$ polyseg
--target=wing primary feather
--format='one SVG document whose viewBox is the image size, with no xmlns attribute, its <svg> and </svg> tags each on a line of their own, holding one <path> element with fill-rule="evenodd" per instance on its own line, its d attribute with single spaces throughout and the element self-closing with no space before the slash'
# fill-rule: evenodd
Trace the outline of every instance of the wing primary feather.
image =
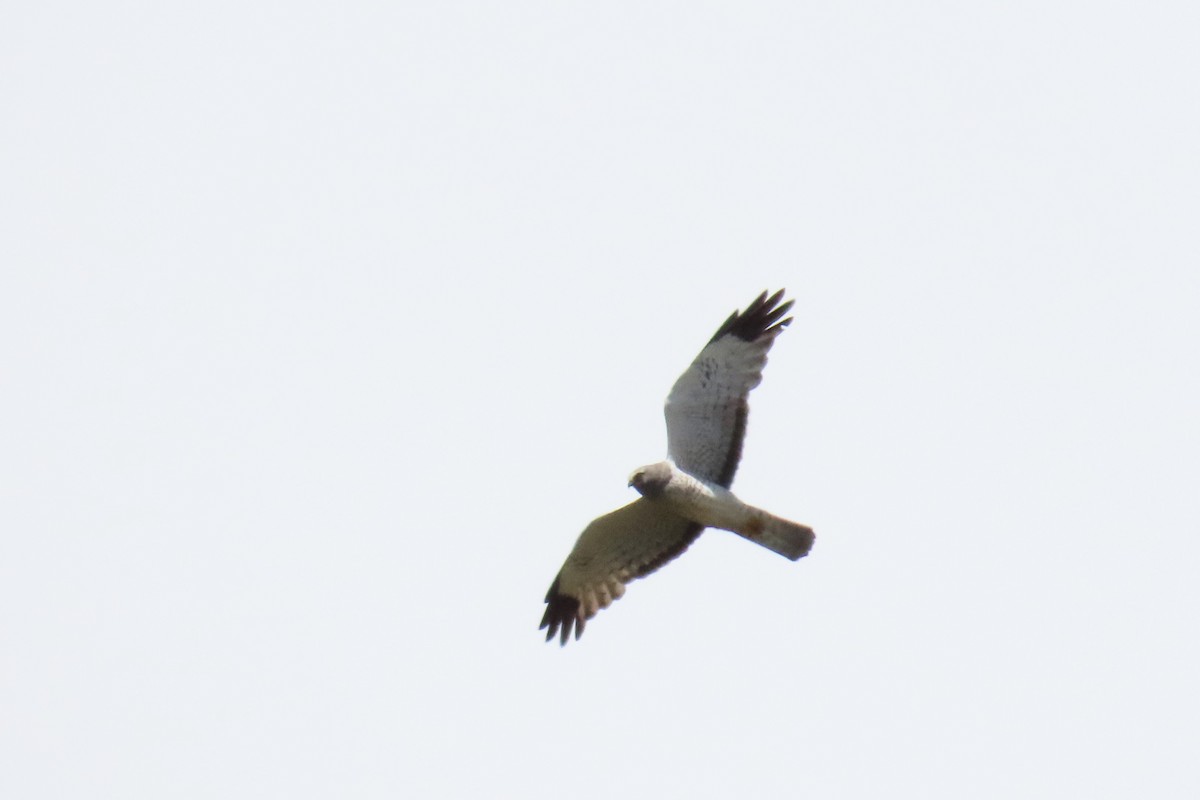
<svg viewBox="0 0 1200 800">
<path fill-rule="evenodd" d="M 727 333 L 738 320 L 740 312 L 735 310 L 718 329 L 709 342 L 710 344 L 716 341 Z"/>
<path fill-rule="evenodd" d="M 560 578 L 556 577 L 547 594 L 545 600 L 547 606 L 542 620 L 539 629 L 547 629 L 546 641 L 550 642 L 561 629 L 562 644 L 565 644 L 577 619 L 579 623 L 576 633 L 577 639 L 582 628 L 582 622 L 579 617 L 580 600 L 560 592 Z"/>
<path fill-rule="evenodd" d="M 785 291 L 782 289 L 769 296 L 765 290 L 743 311 L 735 311 L 720 327 L 709 342 L 714 342 L 726 335 L 732 335 L 744 341 L 752 342 L 771 331 L 785 327 L 791 322 L 792 318 L 781 319 L 790 309 L 795 301 L 791 300 L 779 305 Z"/>
</svg>

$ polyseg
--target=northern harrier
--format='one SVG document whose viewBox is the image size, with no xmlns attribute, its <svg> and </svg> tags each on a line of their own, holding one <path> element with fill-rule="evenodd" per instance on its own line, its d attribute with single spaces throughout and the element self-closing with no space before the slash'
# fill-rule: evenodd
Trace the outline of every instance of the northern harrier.
<svg viewBox="0 0 1200 800">
<path fill-rule="evenodd" d="M 540 627 L 547 630 L 547 642 L 559 634 L 564 646 L 573 630 L 578 640 L 588 619 L 623 595 L 627 582 L 645 576 L 682 553 L 707 526 L 731 531 L 794 561 L 808 554 L 814 540 L 813 530 L 742 503 L 729 489 L 740 459 L 748 412 L 747 394 L 760 383 L 769 348 L 792 318 L 783 318 L 793 302 L 781 303 L 782 290 L 769 297 L 765 291 L 742 312 L 733 312 L 675 384 L 665 404 L 668 445 L 667 460 L 635 470 L 628 483 L 643 496 L 628 505 L 594 520 L 580 536 L 546 596 L 546 609 Z"/>
</svg>

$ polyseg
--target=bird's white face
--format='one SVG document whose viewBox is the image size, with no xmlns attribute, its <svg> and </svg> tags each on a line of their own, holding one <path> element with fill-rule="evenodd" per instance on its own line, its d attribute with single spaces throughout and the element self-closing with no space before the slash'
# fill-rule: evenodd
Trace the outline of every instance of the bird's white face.
<svg viewBox="0 0 1200 800">
<path fill-rule="evenodd" d="M 636 489 L 641 493 L 645 478 L 644 471 L 640 469 L 634 471 L 631 475 L 628 482 L 628 486 Z"/>
<path fill-rule="evenodd" d="M 630 477 L 628 485 L 638 491 L 641 495 L 651 498 L 660 495 L 670 481 L 671 475 L 670 468 L 665 462 L 640 468 L 634 471 Z"/>
</svg>

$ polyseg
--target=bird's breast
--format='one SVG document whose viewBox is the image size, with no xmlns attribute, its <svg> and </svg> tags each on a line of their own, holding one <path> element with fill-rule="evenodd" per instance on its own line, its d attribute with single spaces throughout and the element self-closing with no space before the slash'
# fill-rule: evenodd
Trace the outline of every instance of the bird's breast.
<svg viewBox="0 0 1200 800">
<path fill-rule="evenodd" d="M 684 472 L 675 467 L 661 499 L 670 504 L 675 512 L 684 517 L 707 526 L 728 529 L 735 528 L 745 521 L 745 505 L 727 489 Z"/>
</svg>

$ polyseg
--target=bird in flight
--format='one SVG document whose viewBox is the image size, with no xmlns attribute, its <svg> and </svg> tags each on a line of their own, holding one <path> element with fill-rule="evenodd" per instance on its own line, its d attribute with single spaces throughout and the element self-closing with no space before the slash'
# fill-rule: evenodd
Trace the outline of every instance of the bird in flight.
<svg viewBox="0 0 1200 800">
<path fill-rule="evenodd" d="M 634 470 L 628 484 L 642 496 L 628 505 L 593 520 L 581 534 L 545 597 L 546 609 L 539 628 L 547 630 L 547 642 L 559 635 L 564 646 L 572 633 L 579 639 L 587 621 L 624 594 L 626 583 L 649 574 L 681 554 L 707 526 L 728 530 L 794 561 L 808 554 L 814 542 L 813 530 L 744 503 L 729 490 L 740 459 L 748 414 L 748 394 L 760 383 L 770 347 L 793 318 L 785 316 L 794 301 L 782 302 L 783 289 L 770 296 L 765 291 L 743 310 L 732 313 L 674 385 L 666 401 L 667 460 Z"/>
</svg>

